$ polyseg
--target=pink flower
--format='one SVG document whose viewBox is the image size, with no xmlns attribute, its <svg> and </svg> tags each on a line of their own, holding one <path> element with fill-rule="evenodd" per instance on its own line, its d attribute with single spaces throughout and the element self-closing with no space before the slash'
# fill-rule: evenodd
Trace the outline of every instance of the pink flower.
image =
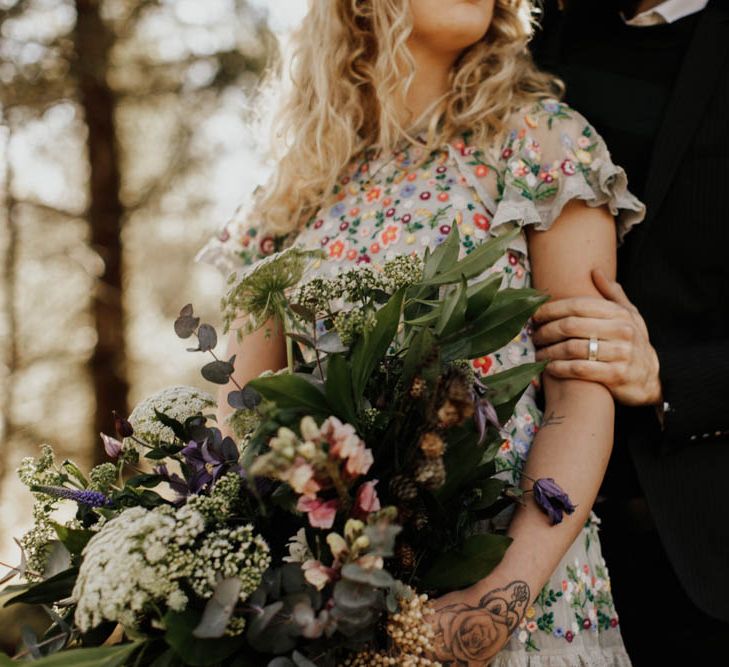
<svg viewBox="0 0 729 667">
<path fill-rule="evenodd" d="M 104 446 L 105 452 L 110 458 L 115 459 L 120 455 L 123 449 L 122 443 L 118 440 L 114 438 L 103 433 L 100 433 Z"/>
<path fill-rule="evenodd" d="M 319 560 L 307 560 L 301 566 L 306 580 L 318 590 L 322 590 L 328 583 L 334 579 L 335 571 L 325 566 Z"/>
<path fill-rule="evenodd" d="M 353 477 L 366 474 L 368 472 L 374 461 L 372 452 L 364 446 L 364 442 L 360 441 L 358 446 L 354 452 L 348 458 L 345 467 L 346 472 Z"/>
<path fill-rule="evenodd" d="M 307 514 L 311 527 L 327 529 L 332 527 L 335 520 L 339 502 L 335 499 L 327 501 L 323 501 L 317 498 L 313 498 L 305 496 L 300 496 L 296 509 Z"/>
<path fill-rule="evenodd" d="M 321 488 L 320 484 L 314 479 L 314 470 L 310 464 L 306 463 L 301 459 L 298 459 L 294 466 L 289 472 L 287 476 L 287 480 L 289 484 L 296 492 L 305 496 L 309 496 L 314 497 Z"/>
<path fill-rule="evenodd" d="M 367 514 L 380 510 L 381 506 L 375 487 L 379 481 L 377 480 L 364 482 L 358 489 L 355 500 L 353 514 L 358 518 L 366 518 Z"/>
</svg>

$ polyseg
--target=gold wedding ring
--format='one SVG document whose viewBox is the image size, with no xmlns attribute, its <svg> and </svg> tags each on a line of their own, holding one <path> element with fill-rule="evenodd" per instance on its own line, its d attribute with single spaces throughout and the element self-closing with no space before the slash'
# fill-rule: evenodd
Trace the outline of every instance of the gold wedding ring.
<svg viewBox="0 0 729 667">
<path fill-rule="evenodd" d="M 587 357 L 589 361 L 598 361 L 599 343 L 598 338 L 591 337 L 588 343 L 588 357 Z"/>
</svg>

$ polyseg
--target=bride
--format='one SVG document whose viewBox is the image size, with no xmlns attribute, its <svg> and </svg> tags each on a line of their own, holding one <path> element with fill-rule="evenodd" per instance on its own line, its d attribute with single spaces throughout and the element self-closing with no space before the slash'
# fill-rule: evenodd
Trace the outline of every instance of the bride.
<svg viewBox="0 0 729 667">
<path fill-rule="evenodd" d="M 643 206 L 627 191 L 624 171 L 612 163 L 605 144 L 583 117 L 559 101 L 560 83 L 534 67 L 527 50 L 531 4 L 526 0 L 314 0 L 295 39 L 293 85 L 279 116 L 279 135 L 286 144 L 269 182 L 257 195 L 252 212 L 237 215 L 201 256 L 224 266 L 248 264 L 291 244 L 322 248 L 327 257 L 310 268 L 306 279 L 356 265 L 378 266 L 393 255 L 431 250 L 458 224 L 463 254 L 490 237 L 519 226 L 521 234 L 495 266 L 503 275 L 502 287 L 536 286 L 556 298 L 596 294 L 590 275 L 596 267 L 614 276 L 618 238 L 643 216 Z M 576 505 L 576 512 L 554 527 L 528 494 L 524 507 L 496 518 L 494 527 L 507 530 L 513 542 L 497 569 L 475 585 L 436 600 L 432 621 L 437 633 L 437 658 L 445 665 L 551 666 L 628 665 L 597 534 L 598 519 L 590 512 L 609 457 L 613 439 L 613 400 L 601 384 L 543 377 L 544 411 L 537 408 L 537 387 L 532 386 L 521 399 L 507 427 L 498 458 L 503 473 L 530 488 L 526 478 L 556 478 Z M 237 353 L 236 379 L 243 384 L 265 370 L 286 366 L 285 345 L 280 332 L 268 337 L 262 329 L 239 342 L 231 335 L 229 355 Z M 521 335 L 496 354 L 471 361 L 476 372 L 485 375 L 535 359 L 530 329 L 526 326 Z M 584 339 L 583 355 L 594 355 L 595 343 Z"/>
</svg>

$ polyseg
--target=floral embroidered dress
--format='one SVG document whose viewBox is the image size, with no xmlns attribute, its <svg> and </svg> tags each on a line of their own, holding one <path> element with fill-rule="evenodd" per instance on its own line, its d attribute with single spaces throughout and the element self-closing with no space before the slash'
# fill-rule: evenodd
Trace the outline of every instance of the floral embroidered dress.
<svg viewBox="0 0 729 667">
<path fill-rule="evenodd" d="M 311 265 L 303 282 L 318 275 L 327 276 L 362 263 L 377 269 L 386 260 L 401 254 L 424 253 L 426 246 L 432 250 L 446 238 L 453 224 L 459 225 L 463 256 L 485 240 L 515 226 L 548 230 L 568 201 L 579 198 L 591 206 L 607 205 L 617 219 L 619 238 L 644 216 L 644 206 L 628 192 L 625 171 L 613 164 L 604 142 L 583 117 L 562 103 L 547 100 L 515 115 L 503 141 L 488 147 L 470 145 L 468 133 L 424 158 L 421 147 L 411 146 L 376 159 L 354 161 L 335 188 L 334 199 L 298 232 L 281 239 L 262 235 L 239 214 L 200 252 L 198 259 L 214 263 L 226 272 L 256 261 L 287 245 L 324 249 L 326 258 Z M 599 519 L 592 515 L 506 646 L 491 664 L 500 667 L 525 667 L 630 666 L 623 644 L 598 535 Z M 519 472 L 543 417 L 536 403 L 536 383 L 525 392 L 505 430 L 505 437 L 498 456 L 503 472 L 518 482 Z M 476 372 L 484 376 L 535 360 L 530 325 L 497 353 L 471 361 Z M 503 273 L 502 287 L 530 287 L 530 268 L 524 231 L 490 271 Z M 511 513 L 500 515 L 501 528 L 509 522 Z"/>
</svg>

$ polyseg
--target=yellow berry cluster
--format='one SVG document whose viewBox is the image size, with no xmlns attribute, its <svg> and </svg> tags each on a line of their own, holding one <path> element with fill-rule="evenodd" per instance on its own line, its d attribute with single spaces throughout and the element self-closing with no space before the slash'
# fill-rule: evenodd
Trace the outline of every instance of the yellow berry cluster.
<svg viewBox="0 0 729 667">
<path fill-rule="evenodd" d="M 409 598 L 399 598 L 400 610 L 388 618 L 387 631 L 394 645 L 390 651 L 365 651 L 347 659 L 344 663 L 344 667 L 370 667 L 381 666 L 404 667 L 441 667 L 441 663 L 426 657 L 433 654 L 434 629 L 425 621 L 428 599 L 426 595 L 413 595 Z"/>
</svg>

